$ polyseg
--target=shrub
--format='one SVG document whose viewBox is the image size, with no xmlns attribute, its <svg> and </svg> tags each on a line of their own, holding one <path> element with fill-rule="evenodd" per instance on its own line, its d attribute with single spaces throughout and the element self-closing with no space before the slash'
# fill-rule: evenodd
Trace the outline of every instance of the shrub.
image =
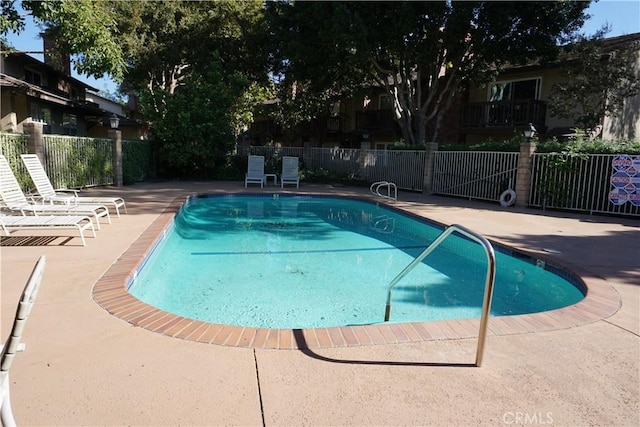
<svg viewBox="0 0 640 427">
<path fill-rule="evenodd" d="M 640 154 L 640 140 L 627 140 L 605 141 L 598 139 L 591 140 L 587 138 L 578 136 L 562 143 L 556 139 L 541 140 L 537 141 L 536 148 L 536 153 L 568 153 L 566 152 L 585 154 L 626 154 L 635 155 Z M 496 141 L 489 139 L 480 143 L 471 145 L 465 144 L 443 144 L 439 146 L 438 151 L 485 151 L 518 152 L 520 148 L 520 144 L 524 141 L 523 137 L 515 137 L 511 139 L 503 141 Z"/>
<path fill-rule="evenodd" d="M 247 156 L 238 155 L 234 155 L 223 158 L 216 159 L 216 165 L 214 175 L 216 180 L 231 181 L 240 180 L 244 180 L 247 166 Z"/>
<path fill-rule="evenodd" d="M 524 140 L 523 137 L 516 137 L 511 139 L 502 141 L 496 141 L 489 139 L 480 143 L 471 145 L 465 144 L 444 144 L 439 146 L 438 151 L 480 151 L 503 152 L 519 152 L 520 144 Z"/>
<path fill-rule="evenodd" d="M 537 144 L 536 150 L 538 153 L 569 152 L 585 154 L 628 154 L 635 155 L 640 154 L 640 141 L 636 140 L 628 140 L 606 141 L 599 139 L 590 140 L 585 138 L 578 137 L 566 142 L 559 142 L 554 140 L 544 141 Z"/>
</svg>

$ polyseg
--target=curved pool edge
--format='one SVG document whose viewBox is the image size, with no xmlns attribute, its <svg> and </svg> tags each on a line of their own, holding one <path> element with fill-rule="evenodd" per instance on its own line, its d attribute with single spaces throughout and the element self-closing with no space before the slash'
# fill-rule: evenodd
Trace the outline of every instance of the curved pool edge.
<svg viewBox="0 0 640 427">
<path fill-rule="evenodd" d="M 163 311 L 139 300 L 128 292 L 127 286 L 162 235 L 172 222 L 175 215 L 185 201 L 195 194 L 175 198 L 143 232 L 140 236 L 96 282 L 92 290 L 93 300 L 109 313 L 131 324 L 166 336 L 204 343 L 236 347 L 271 349 L 312 349 L 405 343 L 441 340 L 474 338 L 478 337 L 480 318 L 425 322 L 398 323 L 306 329 L 275 329 L 244 327 L 211 323 L 187 318 Z M 509 316 L 489 317 L 487 336 L 510 335 L 567 329 L 592 323 L 609 317 L 617 312 L 621 305 L 621 299 L 613 287 L 602 279 L 585 278 L 569 269 L 561 267 L 582 279 L 587 288 L 586 296 L 580 302 L 564 308 L 538 313 Z M 391 207 L 403 210 L 396 205 L 387 204 Z M 545 259 L 528 253 L 534 258 Z M 561 266 L 554 260 L 553 265 Z"/>
</svg>

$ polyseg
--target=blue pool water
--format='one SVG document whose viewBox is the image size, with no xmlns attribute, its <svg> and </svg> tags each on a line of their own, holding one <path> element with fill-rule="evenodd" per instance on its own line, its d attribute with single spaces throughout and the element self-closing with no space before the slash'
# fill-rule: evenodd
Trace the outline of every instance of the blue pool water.
<svg viewBox="0 0 640 427">
<path fill-rule="evenodd" d="M 442 230 L 422 219 L 406 215 L 395 209 L 356 199 L 316 196 L 268 196 L 229 195 L 191 198 L 182 207 L 169 231 L 148 258 L 129 288 L 129 292 L 146 303 L 182 316 L 209 322 L 251 327 L 284 328 L 308 328 L 379 323 L 383 321 L 388 286 L 391 280 L 436 238 Z M 486 256 L 479 245 L 454 234 L 448 238 L 418 266 L 394 287 L 390 322 L 401 322 L 480 317 L 487 266 Z M 584 297 L 580 282 L 560 270 L 504 249 L 496 248 L 496 277 L 491 315 L 523 314 L 555 309 L 576 303 Z"/>
</svg>

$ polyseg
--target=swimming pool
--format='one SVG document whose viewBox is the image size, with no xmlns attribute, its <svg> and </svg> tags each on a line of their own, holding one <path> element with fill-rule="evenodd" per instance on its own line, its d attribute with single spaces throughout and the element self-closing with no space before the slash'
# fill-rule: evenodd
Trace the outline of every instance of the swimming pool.
<svg viewBox="0 0 640 427">
<path fill-rule="evenodd" d="M 307 328 L 374 324 L 383 321 L 387 284 L 440 233 L 441 229 L 423 219 L 406 215 L 392 208 L 361 200 L 326 197 L 232 195 L 190 198 L 179 211 L 170 230 L 153 251 L 128 287 L 132 294 L 148 304 L 179 315 L 208 322 L 253 327 L 276 328 Z M 480 317 L 486 268 L 484 254 L 479 246 L 461 237 L 451 237 L 394 288 L 391 322 L 424 321 Z M 574 304 L 584 297 L 580 282 L 561 270 L 497 246 L 497 267 L 492 312 L 494 316 L 540 312 Z"/>
</svg>

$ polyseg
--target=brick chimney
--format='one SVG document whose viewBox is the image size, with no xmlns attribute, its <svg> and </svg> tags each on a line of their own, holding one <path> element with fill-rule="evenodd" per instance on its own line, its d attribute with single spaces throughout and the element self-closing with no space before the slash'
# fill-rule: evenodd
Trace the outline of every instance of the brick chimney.
<svg viewBox="0 0 640 427">
<path fill-rule="evenodd" d="M 55 34 L 49 33 L 42 33 L 44 52 L 44 63 L 64 73 L 69 76 L 71 75 L 71 68 L 70 55 L 67 53 L 62 53 L 59 49 L 55 38 Z"/>
</svg>

